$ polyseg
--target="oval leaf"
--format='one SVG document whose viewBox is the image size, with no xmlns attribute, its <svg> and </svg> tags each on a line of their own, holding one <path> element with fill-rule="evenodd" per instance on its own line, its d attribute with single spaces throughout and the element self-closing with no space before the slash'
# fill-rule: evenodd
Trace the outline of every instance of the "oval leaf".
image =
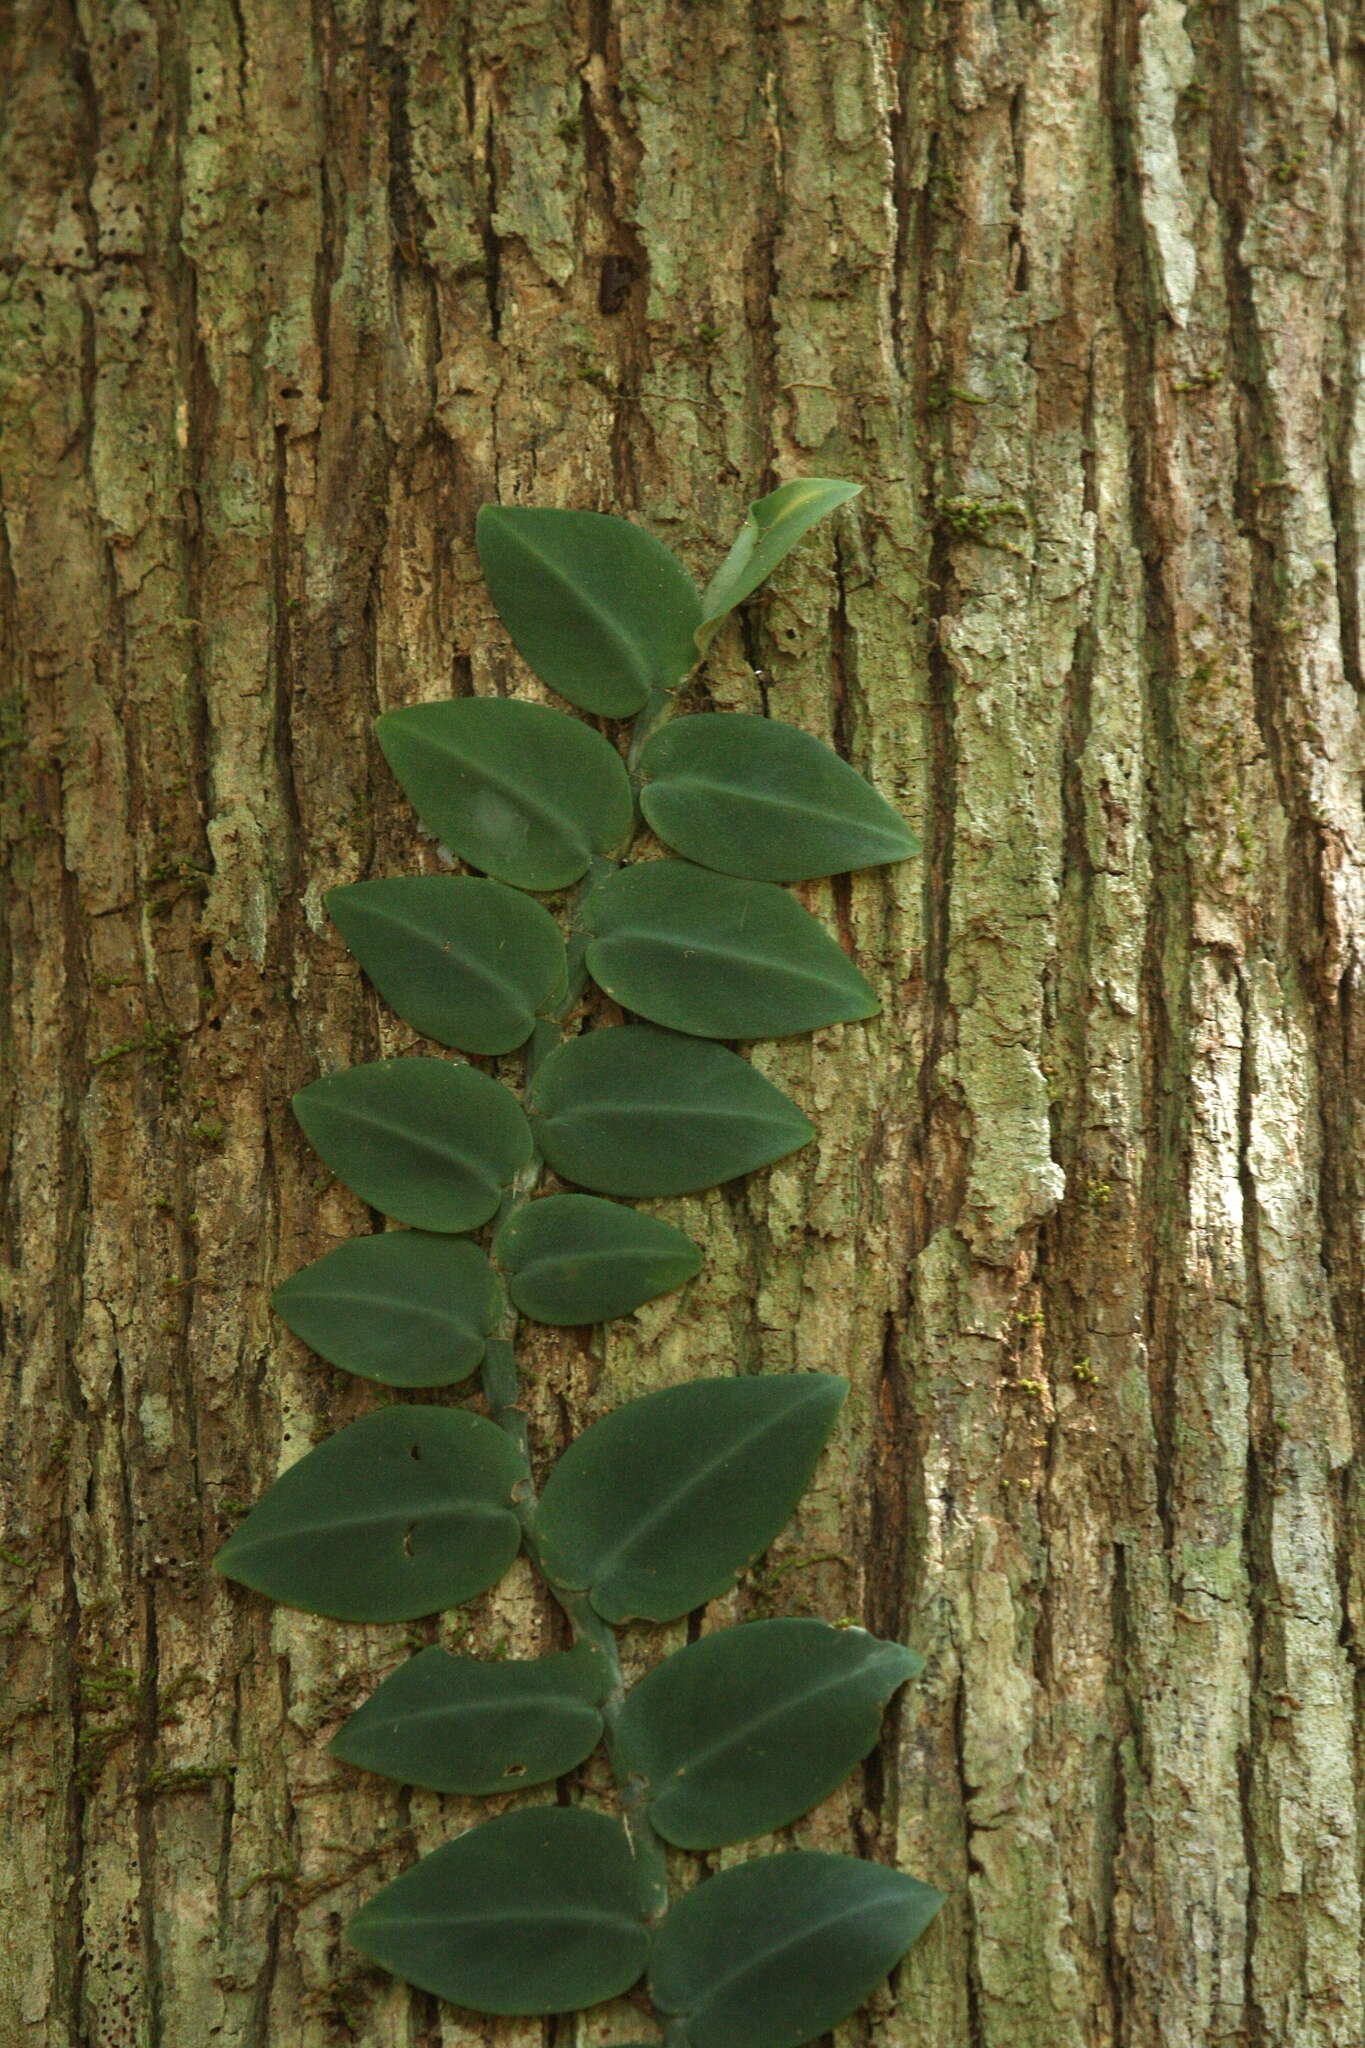
<svg viewBox="0 0 1365 2048">
<path fill-rule="evenodd" d="M 644 1198 L 693 1192 L 763 1167 L 809 1141 L 814 1128 L 785 1094 L 729 1049 L 644 1026 L 625 1026 L 595 1031 L 564 1043 L 549 1054 L 534 1079 L 527 1102 L 544 1156 L 559 1175 L 603 1194 Z"/>
<path fill-rule="evenodd" d="M 650 1780 L 649 1819 L 667 1841 L 692 1850 L 712 1849 L 784 1826 L 824 1798 L 875 1744 L 886 1700 L 922 1663 L 911 1651 L 855 1628 L 840 1629 L 818 1620 L 783 1619 L 747 1624 L 705 1636 L 658 1664 L 627 1696 L 617 1731 L 632 1768 Z"/>
<path fill-rule="evenodd" d="M 707 1038 L 742 1039 L 782 1036 L 872 1016 L 880 1008 L 867 981 L 816 919 L 786 892 L 772 885 L 712 873 L 687 861 L 662 860 L 619 869 L 591 892 L 584 909 L 584 925 L 593 935 L 586 952 L 586 965 L 599 986 L 622 1006 L 664 1026 Z"/>
<path fill-rule="evenodd" d="M 709 584 L 703 598 L 704 620 L 697 633 L 698 644 L 704 651 L 725 615 L 755 590 L 812 526 L 860 492 L 860 485 L 818 477 L 790 481 L 752 506 L 726 559 Z"/>
<path fill-rule="evenodd" d="M 465 877 L 411 876 L 352 884 L 328 891 L 324 900 L 346 943 L 386 1001 L 402 1019 L 429 1038 L 472 1054 L 499 1055 L 517 1048 L 528 1038 L 536 1019 L 563 990 L 566 976 L 565 948 L 556 923 L 543 907 L 499 882 Z"/>
<path fill-rule="evenodd" d="M 520 1548 L 520 1526 L 511 1506 L 512 1489 L 525 1475 L 525 1465 L 510 1436 L 468 1410 L 402 1406 L 364 1416 L 319 1445 L 280 1477 L 220 1550 L 214 1568 L 276 1601 L 339 1619 L 375 1622 L 409 1620 L 458 1604 L 496 1583 Z"/>
<path fill-rule="evenodd" d="M 469 1243 L 415 1231 L 398 1231 L 351 1239 L 285 1281 L 272 1295 L 272 1306 L 294 1333 L 331 1364 L 394 1387 L 430 1387 L 456 1383 L 477 1370 L 501 1308 L 501 1289 L 485 1254 Z"/>
<path fill-rule="evenodd" d="M 307 1137 L 331 1170 L 367 1203 L 399 1221 L 424 1230 L 452 1233 L 473 1230 L 488 1220 L 499 1206 L 503 1189 L 531 1160 L 533 1148 L 529 1127 L 519 1103 L 511 1093 L 479 1070 L 417 1055 L 363 1065 L 322 1078 L 293 1096 L 294 1111 Z"/>
<path fill-rule="evenodd" d="M 704 866 L 756 881 L 791 882 L 902 860 L 920 851 L 916 836 L 885 799 L 849 764 L 824 743 L 788 724 L 749 714 L 703 713 L 670 721 L 645 745 L 640 766 L 647 779 L 640 808 L 653 831 L 669 847 Z"/>
<path fill-rule="evenodd" d="M 536 1320 L 552 1325 L 580 1325 L 625 1315 L 652 1298 L 682 1286 L 701 1268 L 701 1252 L 683 1232 L 660 1220 L 590 1196 L 563 1194 L 544 1197 L 512 1212 L 494 1241 L 494 1254 L 508 1276 L 508 1290 L 517 1309 Z"/>
<path fill-rule="evenodd" d="M 629 782 L 623 762 L 603 736 L 584 723 L 545 706 L 515 700 L 468 698 L 405 708 L 382 715 L 375 727 L 385 755 L 424 823 L 461 859 L 499 880 L 525 890 L 553 890 L 572 884 L 585 872 L 594 854 L 608 852 L 629 833 L 633 813 Z"/>
<path fill-rule="evenodd" d="M 484 506 L 477 517 L 477 543 L 484 575 L 500 616 L 520 654 L 542 681 L 588 712 L 615 718 L 632 716 L 656 689 L 672 688 L 698 659 L 694 635 L 703 615 L 700 597 L 689 576 L 670 551 L 651 535 L 619 518 L 585 511 Z"/>
<path fill-rule="evenodd" d="M 853 1858 L 816 1852 L 795 1852 L 748 1861 L 701 1884 L 674 1906 L 656 1940 L 649 1981 L 656 2005 L 667 2014 L 681 2017 L 688 2048 L 800 2048 L 858 2009 L 936 1914 L 944 1895 L 905 1874 Z"/>
<path fill-rule="evenodd" d="M 546 1574 L 568 1589 L 587 1590 L 597 1611 L 612 1623 L 638 1617 L 667 1622 L 731 1588 L 739 1572 L 761 1554 L 794 1511 L 846 1394 L 847 1382 L 827 1374 L 801 1374 L 696 1381 L 633 1400 L 593 1425 L 569 1447 L 550 1475 L 537 1512 L 538 1541 Z"/>
<path fill-rule="evenodd" d="M 429 1647 L 398 1668 L 344 1725 L 329 1747 L 341 1760 L 399 1781 L 449 1794 L 482 1795 L 512 1791 L 559 1777 L 582 1761 L 596 1746 L 603 1732 L 599 1703 L 611 1685 L 603 1657 L 586 1641 L 567 1652 L 532 1661 L 481 1662 Z"/>
<path fill-rule="evenodd" d="M 546 1806 L 502 1815 L 444 1845 L 383 1889 L 348 1925 L 348 1938 L 362 1953 L 409 1983 L 458 2005 L 489 2013 L 519 2015 L 576 2010 L 624 1992 L 641 1976 L 650 1939 L 638 1913 L 632 1857 L 623 1828 L 604 1816 L 581 1808 Z"/>
</svg>

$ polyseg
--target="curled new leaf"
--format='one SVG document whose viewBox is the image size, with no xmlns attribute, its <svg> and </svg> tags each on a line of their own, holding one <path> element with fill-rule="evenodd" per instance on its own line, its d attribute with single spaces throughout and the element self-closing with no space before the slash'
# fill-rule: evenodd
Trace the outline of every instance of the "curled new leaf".
<svg viewBox="0 0 1365 2048">
<path fill-rule="evenodd" d="M 638 1617 L 667 1622 L 729 1589 L 739 1572 L 761 1554 L 789 1517 L 806 1486 L 847 1391 L 846 1382 L 829 1375 L 802 1374 L 688 1382 L 627 1403 L 592 1426 L 568 1448 L 547 1481 L 537 1514 L 538 1540 L 546 1573 L 565 1588 L 587 1590 L 596 1610 L 612 1623 Z"/>
<path fill-rule="evenodd" d="M 515 1306 L 533 1319 L 554 1325 L 579 1325 L 625 1315 L 654 1297 L 680 1287 L 700 1269 L 701 1253 L 687 1235 L 661 1220 L 591 1196 L 564 1194 L 547 1196 L 514 1210 L 498 1232 L 494 1248 Z"/>
<path fill-rule="evenodd" d="M 599 1705 L 611 1683 L 601 1652 L 585 1641 L 569 1651 L 532 1661 L 482 1662 L 428 1647 L 399 1667 L 344 1725 L 330 1745 L 332 1753 L 347 1762 L 402 1782 L 450 1794 L 484 1795 L 515 1790 L 553 1779 L 574 1768 L 595 1748 L 603 1730 Z"/>
<path fill-rule="evenodd" d="M 484 506 L 478 516 L 477 543 L 486 582 L 499 613 L 521 655 L 540 679 L 586 711 L 613 718 L 632 716 L 655 690 L 673 687 L 698 658 L 693 636 L 703 614 L 699 594 L 677 559 L 650 534 L 622 519 L 586 511 Z"/>
<path fill-rule="evenodd" d="M 728 1180 L 779 1159 L 814 1136 L 813 1127 L 787 1096 L 729 1049 L 646 1026 L 623 1026 L 587 1033 L 556 1048 L 541 1065 L 526 1100 L 544 1157 L 562 1177 L 603 1194 L 640 1198 L 688 1193 Z"/>
<path fill-rule="evenodd" d="M 505 1187 L 531 1160 L 533 1148 L 527 1120 L 515 1097 L 490 1077 L 472 1068 L 420 1055 L 367 1064 L 324 1077 L 296 1094 L 292 1104 L 303 1130 L 326 1164 L 367 1203 L 394 1219 L 424 1230 L 454 1233 L 476 1229 L 495 1213 Z"/>
<path fill-rule="evenodd" d="M 645 1967 L 650 1940 L 637 1906 L 634 1868 L 626 1834 L 618 1824 L 595 1812 L 551 1805 L 509 1813 L 475 1828 L 433 1852 L 378 1893 L 348 1925 L 348 1937 L 365 1955 L 413 1985 L 459 2005 L 498 2015 L 574 2011 L 617 1995 L 636 1981 Z"/>
<path fill-rule="evenodd" d="M 460 858 L 498 880 L 526 890 L 547 891 L 565 887 L 582 877 L 595 853 L 609 852 L 629 833 L 633 811 L 629 780 L 619 755 L 593 727 L 543 705 L 494 698 L 468 698 L 405 708 L 382 715 L 375 727 L 387 760 L 425 823 Z"/>
<path fill-rule="evenodd" d="M 919 842 L 900 816 L 854 768 L 816 738 L 784 723 L 748 714 L 703 713 L 670 721 L 647 742 L 640 760 L 646 783 L 641 795 L 641 811 L 663 843 L 703 866 L 756 881 L 793 882 L 901 860 L 919 851 Z"/>
<path fill-rule="evenodd" d="M 495 1056 L 513 1050 L 527 1039 L 537 1018 L 563 990 L 566 968 L 564 944 L 554 920 L 538 903 L 500 883 L 471 877 L 405 876 L 348 885 L 327 892 L 325 902 L 346 943 L 387 1002 L 403 1020 L 430 1038 L 469 1053 Z"/>
<path fill-rule="evenodd" d="M 497 1582 L 519 1549 L 521 1528 L 511 1504 L 512 1490 L 525 1476 L 524 1460 L 512 1439 L 487 1420 L 467 1410 L 402 1406 L 367 1415 L 326 1440 L 283 1473 L 219 1551 L 214 1568 L 274 1600 L 339 1619 L 377 1622 L 413 1619 L 462 1602 Z"/>
<path fill-rule="evenodd" d="M 293 1332 L 331 1364 L 395 1387 L 430 1387 L 456 1383 L 477 1370 L 501 1308 L 501 1289 L 485 1255 L 468 1242 L 418 1231 L 398 1231 L 349 1240 L 285 1281 L 272 1295 L 272 1305 Z"/>
<path fill-rule="evenodd" d="M 584 926 L 593 933 L 585 958 L 596 983 L 624 1007 L 671 1029 L 711 1038 L 744 1039 L 788 1035 L 874 1015 L 879 1006 L 865 978 L 816 919 L 780 887 L 712 873 L 687 861 L 664 860 L 623 868 L 593 889 L 584 910 Z"/>
<path fill-rule="evenodd" d="M 650 1971 L 651 1989 L 660 2011 L 679 2018 L 687 2048 L 801 2048 L 856 2010 L 927 1925 L 942 1903 L 942 1894 L 912 1878 L 869 1862 L 818 1852 L 795 1852 L 747 1861 L 697 1886 L 673 1908 L 657 1938 Z"/>
<path fill-rule="evenodd" d="M 832 479 L 806 478 L 793 480 L 751 505 L 745 521 L 727 557 L 711 581 L 703 597 L 704 620 L 697 632 L 698 644 L 704 651 L 724 617 L 757 587 L 815 523 L 859 493 L 860 486 Z"/>
<path fill-rule="evenodd" d="M 649 1818 L 665 1839 L 689 1850 L 709 1850 L 784 1826 L 824 1798 L 875 1744 L 886 1699 L 921 1666 L 913 1652 L 854 1628 L 838 1628 L 814 1619 L 776 1619 L 717 1631 L 680 1650 L 657 1666 L 628 1694 L 617 1733 L 631 1766 L 649 1781 Z"/>
</svg>

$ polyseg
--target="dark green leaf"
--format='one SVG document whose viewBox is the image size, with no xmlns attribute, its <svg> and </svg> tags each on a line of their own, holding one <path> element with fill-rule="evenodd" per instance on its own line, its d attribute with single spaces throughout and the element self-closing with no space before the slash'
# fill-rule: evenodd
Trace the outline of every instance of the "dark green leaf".
<svg viewBox="0 0 1365 2048">
<path fill-rule="evenodd" d="M 705 713 L 669 721 L 645 746 L 640 765 L 648 781 L 640 800 L 645 819 L 663 842 L 701 865 L 753 880 L 789 882 L 902 860 L 919 851 L 919 842 L 900 816 L 856 770 L 822 742 L 790 725 L 753 715 Z"/>
<path fill-rule="evenodd" d="M 500 1229 L 494 1245 L 495 1256 L 508 1275 L 508 1290 L 517 1308 L 538 1321 L 559 1325 L 579 1325 L 625 1315 L 654 1297 L 680 1287 L 701 1268 L 701 1252 L 683 1232 L 660 1220 L 587 1195 L 561 1194 L 538 1199 L 514 1211 Z"/>
<path fill-rule="evenodd" d="M 400 1017 L 426 1036 L 469 1053 L 496 1056 L 522 1045 L 537 1018 L 564 989 L 566 966 L 564 944 L 553 918 L 537 903 L 497 882 L 465 877 L 415 876 L 378 880 L 332 889 L 324 899 L 345 941 L 383 996 Z"/>
<path fill-rule="evenodd" d="M 419 1055 L 358 1066 L 318 1080 L 294 1096 L 293 1107 L 304 1132 L 328 1166 L 367 1203 L 399 1221 L 421 1229 L 453 1233 L 476 1229 L 495 1213 L 505 1185 L 530 1162 L 534 1147 L 520 1104 L 510 1092 L 479 1070 Z"/>
<path fill-rule="evenodd" d="M 911 1651 L 855 1628 L 837 1628 L 816 1619 L 781 1619 L 747 1624 L 705 1636 L 658 1664 L 628 1695 L 617 1731 L 632 1768 L 650 1780 L 649 1816 L 658 1833 L 682 1848 L 707 1850 L 770 1831 L 798 1817 L 830 1792 L 875 1744 L 885 1701 L 922 1663 Z"/>
<path fill-rule="evenodd" d="M 477 1369 L 501 1307 L 498 1281 L 484 1254 L 470 1243 L 416 1231 L 398 1231 L 351 1239 L 285 1281 L 272 1295 L 272 1305 L 291 1330 L 331 1364 L 395 1387 L 427 1387 L 453 1384 Z"/>
<path fill-rule="evenodd" d="M 330 1745 L 332 1753 L 347 1762 L 402 1782 L 452 1794 L 481 1795 L 512 1791 L 553 1779 L 574 1768 L 596 1747 L 603 1729 L 598 1706 L 611 1682 L 602 1654 L 586 1641 L 570 1651 L 533 1661 L 481 1662 L 429 1647 L 398 1668 L 345 1724 Z"/>
<path fill-rule="evenodd" d="M 386 757 L 425 824 L 460 858 L 499 880 L 527 890 L 554 890 L 571 884 L 585 872 L 594 854 L 608 852 L 626 836 L 632 823 L 632 799 L 625 766 L 604 737 L 585 723 L 545 706 L 515 700 L 468 698 L 405 708 L 382 715 L 375 726 Z"/>
<path fill-rule="evenodd" d="M 858 2009 L 938 1911 L 943 1895 L 910 1877 L 867 1861 L 816 1852 L 795 1852 L 751 1860 L 702 1883 L 675 1905 L 656 1940 L 649 1978 L 655 2002 L 664 2013 L 682 2017 L 688 2048 L 800 2048 Z"/>
<path fill-rule="evenodd" d="M 703 652 L 723 618 L 758 586 L 815 523 L 859 493 L 860 486 L 836 480 L 807 478 L 792 480 L 750 507 L 748 515 L 727 557 L 708 586 L 702 601 L 704 620 L 696 635 Z"/>
<path fill-rule="evenodd" d="M 642 1198 L 682 1194 L 720 1183 L 768 1164 L 809 1141 L 814 1128 L 788 1097 L 729 1049 L 644 1026 L 622 1026 L 588 1033 L 559 1046 L 546 1058 L 532 1085 L 527 1102 L 544 1156 L 559 1175 L 603 1194 Z"/>
<path fill-rule="evenodd" d="M 469 1410 L 401 1406 L 367 1415 L 332 1436 L 283 1473 L 218 1553 L 215 1569 L 276 1600 L 339 1619 L 375 1622 L 409 1620 L 463 1602 L 497 1582 L 519 1549 L 520 1526 L 510 1504 L 513 1487 L 525 1476 L 524 1463 L 510 1436 Z"/>
<path fill-rule="evenodd" d="M 592 891 L 584 908 L 584 927 L 594 934 L 585 957 L 594 980 L 619 1004 L 659 1024 L 702 1037 L 736 1039 L 782 1036 L 874 1015 L 879 1007 L 865 978 L 813 916 L 778 886 L 717 875 L 686 861 L 666 860 L 634 865 L 617 871 Z"/>
<path fill-rule="evenodd" d="M 829 1375 L 803 1374 L 693 1381 L 629 1402 L 592 1426 L 570 1446 L 549 1477 L 538 1511 L 536 1530 L 548 1576 L 569 1589 L 587 1589 L 596 1609 L 611 1623 L 638 1617 L 667 1622 L 731 1588 L 738 1573 L 761 1553 L 786 1522 L 805 1488 L 846 1393 L 846 1381 Z"/>
<path fill-rule="evenodd" d="M 604 1816 L 581 1808 L 546 1806 L 509 1813 L 475 1828 L 437 1850 L 383 1889 L 348 1925 L 348 1938 L 368 1957 L 404 1980 L 455 2004 L 485 2012 L 512 2015 L 576 2010 L 622 1993 L 642 1975 L 650 1942 L 638 1912 L 633 1861 L 623 1828 Z"/>
<path fill-rule="evenodd" d="M 698 659 L 694 635 L 703 615 L 700 598 L 689 576 L 669 550 L 651 535 L 621 519 L 585 511 L 485 506 L 478 515 L 477 542 L 484 574 L 497 609 L 519 652 L 540 679 L 586 711 L 613 718 L 633 716 L 654 690 L 673 687 Z"/>
</svg>

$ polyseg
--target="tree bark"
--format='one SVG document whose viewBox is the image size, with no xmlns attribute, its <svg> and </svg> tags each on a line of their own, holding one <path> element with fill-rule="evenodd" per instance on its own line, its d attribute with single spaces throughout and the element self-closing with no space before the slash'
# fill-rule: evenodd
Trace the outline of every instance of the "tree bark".
<svg viewBox="0 0 1365 2048">
<path fill-rule="evenodd" d="M 794 473 L 853 477 L 865 491 L 716 642 L 696 702 L 773 713 L 834 741 L 922 829 L 924 861 L 809 889 L 880 989 L 880 1019 L 753 1054 L 815 1117 L 819 1141 L 769 1173 L 667 1212 L 705 1240 L 703 1276 L 623 1328 L 533 1344 L 533 1434 L 541 1453 L 630 1392 L 707 1371 L 829 1367 L 854 1382 L 844 1428 L 798 1521 L 715 1619 L 780 1610 L 855 1617 L 927 1655 L 875 1759 L 790 1838 L 890 1858 L 950 1893 L 944 1914 L 847 2037 L 893 2048 L 1361 2048 L 1362 1960 L 1362 1348 L 1365 852 L 1360 804 L 1365 435 L 1365 35 L 1350 0 L 752 0 L 581 0 L 10 0 L 4 21 L 3 556 L 8 1194 L 0 1272 L 6 1351 L 0 2041 L 36 2048 L 385 2048 L 540 2041 L 539 2023 L 473 2021 L 362 1967 L 340 1926 L 382 1879 L 474 1818 L 474 1805 L 397 1791 L 327 1759 L 330 1733 L 406 1650 L 400 1634 L 275 1612 L 209 1573 L 217 1543 L 285 1462 L 378 1397 L 309 1357 L 269 1316 L 270 1286 L 367 1220 L 303 1145 L 288 1096 L 317 1074 L 412 1043 L 369 993 L 320 908 L 329 885 L 434 863 L 370 735 L 382 707 L 469 690 L 537 693 L 493 618 L 471 547 L 476 506 L 493 498 L 629 513 L 708 575 L 751 498 Z M 548 1648 L 555 1624 L 521 1571 L 438 1630 L 454 1646 Z M 591 2044 L 642 2031 L 625 2002 L 580 2023 Z"/>
</svg>

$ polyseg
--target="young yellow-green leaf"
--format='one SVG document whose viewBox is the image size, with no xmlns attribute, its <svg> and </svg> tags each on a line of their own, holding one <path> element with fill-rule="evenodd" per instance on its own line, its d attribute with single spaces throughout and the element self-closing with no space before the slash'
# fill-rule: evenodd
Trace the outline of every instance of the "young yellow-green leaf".
<svg viewBox="0 0 1365 2048">
<path fill-rule="evenodd" d="M 272 1295 L 272 1306 L 294 1333 L 331 1364 L 394 1387 L 431 1387 L 456 1383 L 476 1371 L 501 1310 L 501 1288 L 485 1254 L 468 1242 L 418 1231 L 397 1231 L 350 1239 L 282 1283 Z"/>
<path fill-rule="evenodd" d="M 637 1908 L 635 1870 L 626 1834 L 618 1823 L 586 1809 L 547 1805 L 505 1814 L 447 1843 L 384 1888 L 349 1922 L 348 1939 L 370 1959 L 420 1989 L 478 2012 L 519 2015 L 572 2011 L 617 1995 L 637 1981 L 646 1964 L 650 1938 Z"/>
<path fill-rule="evenodd" d="M 697 642 L 703 653 L 725 615 L 752 593 L 814 524 L 859 493 L 861 486 L 832 479 L 806 478 L 793 480 L 749 507 L 748 515 L 729 553 L 708 586 L 702 601 L 703 621 L 697 630 Z"/>
<path fill-rule="evenodd" d="M 522 657 L 541 680 L 584 710 L 614 719 L 634 715 L 655 690 L 673 688 L 698 659 L 694 635 L 702 616 L 701 598 L 686 571 L 661 541 L 625 520 L 592 512 L 488 505 L 478 514 L 477 543 L 484 575 L 500 616 Z"/>
<path fill-rule="evenodd" d="M 927 1925 L 942 1903 L 942 1894 L 906 1875 L 867 1861 L 819 1852 L 801 1851 L 746 1861 L 695 1887 L 674 1906 L 657 1937 L 650 1967 L 650 1987 L 659 2010 L 680 2019 L 687 2048 L 798 2048 L 829 2030 L 861 2005 Z"/>
<path fill-rule="evenodd" d="M 729 1049 L 647 1026 L 622 1026 L 591 1032 L 559 1046 L 543 1061 L 526 1101 L 544 1157 L 561 1177 L 605 1195 L 645 1198 L 693 1192 L 755 1170 L 807 1143 L 814 1128 L 785 1094 Z"/>
<path fill-rule="evenodd" d="M 329 1438 L 284 1472 L 221 1548 L 214 1562 L 217 1571 L 277 1601 L 338 1619 L 375 1622 L 413 1619 L 461 1603 L 497 1583 L 519 1549 L 521 1528 L 511 1505 L 512 1488 L 525 1477 L 525 1462 L 509 1435 L 470 1410 L 396 1405 L 365 1416 Z"/>
<path fill-rule="evenodd" d="M 555 1193 L 513 1210 L 495 1238 L 494 1254 L 506 1274 L 509 1294 L 519 1311 L 541 1322 L 568 1327 L 626 1315 L 649 1299 L 680 1287 L 701 1268 L 701 1252 L 683 1232 L 658 1219 L 591 1196 Z"/>
<path fill-rule="evenodd" d="M 556 922 L 543 907 L 520 892 L 490 880 L 447 876 L 404 876 L 343 886 L 327 891 L 324 901 L 352 953 L 398 1016 L 428 1037 L 471 1054 L 499 1055 L 517 1048 L 528 1038 L 536 1020 L 563 991 L 566 971 L 565 948 Z"/>
<path fill-rule="evenodd" d="M 329 1747 L 343 1761 L 402 1782 L 449 1794 L 484 1795 L 517 1790 L 559 1777 L 582 1761 L 596 1747 L 603 1731 L 599 1707 L 612 1683 L 603 1655 L 584 1641 L 571 1650 L 532 1661 L 479 1662 L 431 1646 L 401 1665 L 342 1727 Z"/>
<path fill-rule="evenodd" d="M 629 779 L 619 755 L 593 727 L 547 706 L 497 698 L 468 698 L 403 708 L 381 715 L 375 727 L 387 760 L 424 822 L 460 858 L 498 880 L 526 890 L 547 891 L 565 887 L 582 877 L 595 853 L 607 853 L 629 833 L 633 811 Z"/>
<path fill-rule="evenodd" d="M 595 982 L 621 1006 L 665 1027 L 707 1038 L 748 1039 L 789 1035 L 875 1015 L 879 1006 L 867 980 L 815 918 L 780 887 L 713 873 L 688 861 L 664 860 L 623 867 L 591 891 L 583 910 L 584 928 L 592 934 L 585 960 Z"/>
<path fill-rule="evenodd" d="M 856 770 L 824 743 L 788 724 L 749 714 L 702 713 L 669 721 L 645 744 L 640 766 L 647 779 L 640 805 L 650 827 L 665 844 L 705 867 L 758 881 L 791 882 L 902 860 L 920 851 L 918 839 L 898 814 Z"/>
<path fill-rule="evenodd" d="M 497 1211 L 504 1188 L 531 1160 L 533 1149 L 529 1127 L 518 1100 L 501 1085 L 476 1069 L 417 1055 L 363 1065 L 322 1078 L 293 1096 L 294 1111 L 307 1137 L 331 1170 L 366 1202 L 396 1220 L 424 1230 L 453 1233 L 475 1230 Z"/>
<path fill-rule="evenodd" d="M 819 1620 L 790 1618 L 751 1623 L 706 1635 L 657 1665 L 628 1695 L 616 1731 L 630 1768 L 649 1780 L 649 1818 L 663 1838 L 683 1848 L 706 1851 L 782 1827 L 823 1799 L 876 1743 L 885 1701 L 923 1665 L 911 1651 L 855 1628 L 837 1628 Z"/>
<path fill-rule="evenodd" d="M 606 1415 L 572 1443 L 549 1476 L 537 1513 L 537 1533 L 544 1568 L 552 1580 L 569 1589 L 587 1590 L 596 1611 L 613 1624 L 637 1617 L 669 1622 L 731 1588 L 739 1572 L 761 1554 L 789 1517 L 806 1486 L 847 1391 L 846 1381 L 827 1374 L 798 1374 L 693 1381 L 636 1399 Z"/>
</svg>

